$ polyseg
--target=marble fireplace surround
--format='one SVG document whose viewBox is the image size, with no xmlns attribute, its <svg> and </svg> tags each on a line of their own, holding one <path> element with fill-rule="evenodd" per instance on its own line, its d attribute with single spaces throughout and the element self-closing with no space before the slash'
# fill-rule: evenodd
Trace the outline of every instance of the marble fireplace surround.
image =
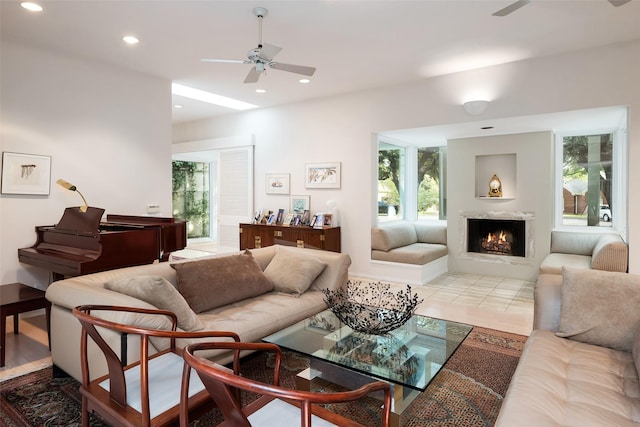
<svg viewBox="0 0 640 427">
<path fill-rule="evenodd" d="M 535 260 L 535 231 L 534 226 L 535 220 L 535 216 L 533 212 L 516 211 L 462 211 L 459 216 L 459 229 L 463 231 L 459 236 L 458 249 L 459 257 L 462 259 L 485 262 L 490 262 L 508 264 L 534 264 Z M 485 219 L 508 220 L 516 220 L 525 221 L 525 257 L 467 252 L 468 223 L 467 219 Z"/>
</svg>

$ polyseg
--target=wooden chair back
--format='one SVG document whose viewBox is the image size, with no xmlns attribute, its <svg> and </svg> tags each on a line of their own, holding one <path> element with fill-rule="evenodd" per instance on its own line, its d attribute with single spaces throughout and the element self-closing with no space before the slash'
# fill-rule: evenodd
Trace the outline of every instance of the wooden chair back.
<svg viewBox="0 0 640 427">
<path fill-rule="evenodd" d="M 177 331 L 177 318 L 171 311 L 130 307 L 95 305 L 86 305 L 73 308 L 73 314 L 82 324 L 81 345 L 82 383 L 80 389 L 82 396 L 82 426 L 89 426 L 89 413 L 96 413 L 111 425 L 134 426 L 166 425 L 177 422 L 179 417 L 179 392 L 183 374 L 182 349 L 176 348 L 176 339 L 199 338 L 224 338 L 239 342 L 239 338 L 236 333 L 215 331 L 193 332 Z M 154 370 L 148 363 L 156 358 L 167 366 L 179 366 L 174 375 L 169 374 L 171 383 L 169 393 L 173 392 L 176 396 L 175 402 L 171 408 L 153 416 L 158 410 L 154 409 L 154 403 L 150 398 L 149 382 L 153 380 Z M 104 332 L 101 328 L 127 336 L 136 335 L 140 340 L 140 360 L 130 364 L 126 363 L 126 351 L 119 355 L 112 349 L 103 336 Z M 125 324 L 107 320 L 105 315 L 110 312 L 124 312 L 136 315 L 150 316 L 149 320 L 159 315 L 169 320 L 167 329 L 157 329 Z M 105 356 L 108 371 L 107 375 L 91 380 L 89 364 L 88 342 L 90 337 Z M 206 391 L 203 390 L 190 396 L 189 411 L 200 414 L 214 405 Z M 165 339 L 169 341 L 168 349 L 151 354 L 150 338 Z M 108 378 L 108 390 L 103 386 Z M 162 394 L 161 390 L 154 389 L 154 393 Z M 95 316 L 96 312 L 103 313 L 101 317 Z M 135 390 L 137 395 L 131 395 L 130 390 Z"/>
<path fill-rule="evenodd" d="M 247 427 L 251 426 L 248 416 L 258 411 L 274 399 L 281 399 L 300 408 L 300 426 L 311 427 L 312 414 L 336 425 L 345 426 L 363 426 L 353 421 L 322 408 L 316 404 L 344 403 L 361 399 L 373 392 L 382 391 L 384 395 L 381 419 L 381 426 L 387 427 L 390 421 L 391 403 L 390 385 L 382 381 L 376 381 L 365 385 L 355 390 L 340 392 L 316 392 L 288 389 L 280 386 L 280 374 L 281 350 L 277 345 L 264 343 L 207 342 L 187 345 L 183 355 L 185 363 L 180 411 L 180 427 L 188 427 L 187 402 L 185 395 L 185 388 L 189 381 L 191 369 L 195 370 L 223 415 L 224 423 L 219 426 Z M 267 351 L 275 354 L 275 365 L 273 369 L 273 382 L 269 384 L 241 376 L 239 358 L 240 351 Z M 195 354 L 198 350 L 227 349 L 234 350 L 235 356 L 233 369 L 222 368 L 208 360 Z M 245 407 L 242 406 L 237 390 L 244 390 L 260 394 L 260 398 Z"/>
</svg>

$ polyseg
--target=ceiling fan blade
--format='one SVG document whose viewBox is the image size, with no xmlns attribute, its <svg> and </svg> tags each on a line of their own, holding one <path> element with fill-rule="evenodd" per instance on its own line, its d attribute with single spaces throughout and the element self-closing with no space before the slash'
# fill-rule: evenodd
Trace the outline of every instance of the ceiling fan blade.
<svg viewBox="0 0 640 427">
<path fill-rule="evenodd" d="M 312 76 L 317 69 L 314 67 L 303 66 L 288 64 L 273 62 L 269 63 L 269 67 L 275 69 L 295 73 L 308 76 Z"/>
<path fill-rule="evenodd" d="M 283 48 L 273 45 L 271 45 L 267 43 L 263 43 L 262 45 L 261 52 L 259 56 L 262 59 L 267 61 L 271 61 L 282 49 Z"/>
<path fill-rule="evenodd" d="M 608 0 L 610 4 L 611 4 L 615 7 L 618 7 L 623 5 L 631 1 L 632 0 Z"/>
<path fill-rule="evenodd" d="M 246 77 L 244 81 L 244 83 L 256 83 L 260 77 L 260 73 L 254 68 L 256 67 L 252 67 Z"/>
<path fill-rule="evenodd" d="M 502 17 L 508 15 L 529 3 L 530 3 L 531 0 L 518 0 L 506 7 L 497 11 L 497 12 L 493 13 L 492 16 L 498 16 Z"/>
<path fill-rule="evenodd" d="M 250 61 L 244 60 L 234 60 L 218 59 L 214 59 L 204 58 L 200 60 L 203 62 L 226 63 L 251 63 Z"/>
</svg>

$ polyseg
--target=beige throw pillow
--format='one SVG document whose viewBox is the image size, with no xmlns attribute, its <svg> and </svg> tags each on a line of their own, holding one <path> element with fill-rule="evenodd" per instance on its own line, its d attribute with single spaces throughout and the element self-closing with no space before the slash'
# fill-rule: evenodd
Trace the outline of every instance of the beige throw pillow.
<svg viewBox="0 0 640 427">
<path fill-rule="evenodd" d="M 561 308 L 558 336 L 597 345 L 631 352 L 635 335 L 640 326 L 640 276 L 625 273 L 607 272 L 595 270 L 569 269 L 564 268 L 563 273 Z"/>
<path fill-rule="evenodd" d="M 172 284 L 162 277 L 158 276 L 141 275 L 139 276 L 125 277 L 109 281 L 104 284 L 105 288 L 111 290 L 142 300 L 160 309 L 172 311 L 177 317 L 177 324 L 180 329 L 187 331 L 196 331 L 204 328 L 203 324 L 187 303 L 183 297 Z"/>
<path fill-rule="evenodd" d="M 187 302 L 196 313 L 200 313 L 206 311 L 248 298 L 261 295 L 273 290 L 273 283 L 263 272 L 249 250 L 243 253 L 238 255 L 227 255 L 219 257 L 172 264 L 170 265 L 176 270 L 178 289 Z"/>
<path fill-rule="evenodd" d="M 275 291 L 287 293 L 298 296 L 305 292 L 322 272 L 326 266 L 325 263 L 312 256 L 289 250 L 280 247 L 278 251 L 265 270 L 265 274 L 273 282 Z"/>
</svg>

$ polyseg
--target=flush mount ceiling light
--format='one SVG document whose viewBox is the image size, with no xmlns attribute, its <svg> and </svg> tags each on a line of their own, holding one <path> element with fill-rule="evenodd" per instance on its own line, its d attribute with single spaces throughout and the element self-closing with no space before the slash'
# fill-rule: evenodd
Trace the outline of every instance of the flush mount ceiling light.
<svg viewBox="0 0 640 427">
<path fill-rule="evenodd" d="M 472 101 L 464 102 L 463 107 L 466 113 L 472 115 L 478 115 L 484 113 L 487 109 L 489 105 L 489 101 L 483 100 L 476 100 Z"/>
<path fill-rule="evenodd" d="M 139 43 L 139 39 L 134 36 L 130 35 L 129 35 L 122 37 L 122 40 L 126 43 L 130 45 L 133 45 Z"/>
<path fill-rule="evenodd" d="M 308 79 L 301 79 L 300 78 L 299 83 L 306 84 L 310 82 L 310 80 Z"/>
<path fill-rule="evenodd" d="M 21 5 L 24 9 L 34 12 L 40 12 L 44 9 L 38 4 L 33 2 L 22 2 Z"/>
</svg>

